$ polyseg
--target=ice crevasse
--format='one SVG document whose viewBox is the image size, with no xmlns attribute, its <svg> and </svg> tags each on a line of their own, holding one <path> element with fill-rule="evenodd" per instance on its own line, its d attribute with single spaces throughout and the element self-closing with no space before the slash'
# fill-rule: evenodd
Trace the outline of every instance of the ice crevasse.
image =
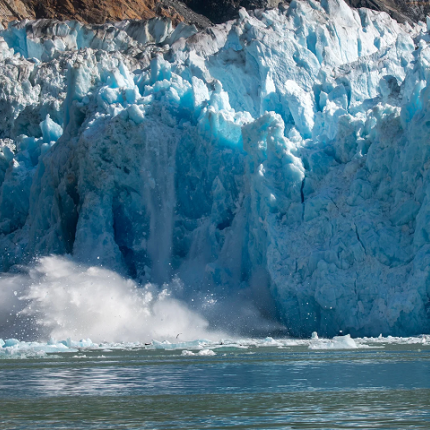
<svg viewBox="0 0 430 430">
<path fill-rule="evenodd" d="M 176 276 L 183 281 L 182 297 L 188 300 L 202 293 L 226 302 L 245 291 L 264 313 L 282 322 L 292 336 L 308 336 L 314 331 L 331 336 L 342 330 L 353 335 L 411 335 L 430 331 L 430 89 L 430 39 L 426 25 L 399 25 L 386 14 L 364 9 L 350 9 L 342 0 L 294 1 L 273 10 L 241 11 L 239 19 L 201 31 L 182 25 L 174 29 L 169 21 L 157 19 L 144 23 L 132 22 L 90 27 L 73 22 L 33 21 L 16 22 L 0 32 L 0 269 L 4 271 L 43 255 L 68 254 L 83 264 L 102 265 L 138 281 L 162 284 Z"/>
</svg>

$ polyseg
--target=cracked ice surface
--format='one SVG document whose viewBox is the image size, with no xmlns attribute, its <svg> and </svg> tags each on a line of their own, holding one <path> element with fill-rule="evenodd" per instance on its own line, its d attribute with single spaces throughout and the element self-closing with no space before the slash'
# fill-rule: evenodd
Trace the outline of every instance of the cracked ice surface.
<svg viewBox="0 0 430 430">
<path fill-rule="evenodd" d="M 264 315 L 279 319 L 293 335 L 310 335 L 312 331 L 331 336 L 341 330 L 356 335 L 411 335 L 429 331 L 430 196 L 429 191 L 430 129 L 429 94 L 430 46 L 425 26 L 401 26 L 385 14 L 364 9 L 352 10 L 341 0 L 294 1 L 287 7 L 250 13 L 241 10 L 240 19 L 199 32 L 188 26 L 173 29 L 166 20 L 88 27 L 76 23 L 26 22 L 15 24 L 0 33 L 0 266 L 5 272 L 18 263 L 28 263 L 34 256 L 69 253 L 79 263 L 104 266 L 140 281 L 162 284 L 177 276 L 184 282 L 180 297 L 190 302 L 195 296 L 210 296 L 207 307 L 218 301 L 240 307 L 239 296 L 252 300 Z"/>
</svg>

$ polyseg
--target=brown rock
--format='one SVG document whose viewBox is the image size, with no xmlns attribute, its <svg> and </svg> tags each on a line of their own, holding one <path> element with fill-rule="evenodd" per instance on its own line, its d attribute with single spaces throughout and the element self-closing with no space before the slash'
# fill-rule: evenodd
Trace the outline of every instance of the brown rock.
<svg viewBox="0 0 430 430">
<path fill-rule="evenodd" d="M 98 24 L 128 19 L 149 19 L 157 16 L 171 18 L 174 24 L 184 21 L 189 24 L 194 24 L 200 28 L 205 28 L 213 22 L 219 23 L 236 18 L 240 7 L 251 9 L 269 7 L 275 7 L 283 1 L 273 0 L 185 0 L 181 1 L 177 0 L 0 0 L 0 22 L 5 25 L 12 20 L 47 18 L 53 18 L 61 20 L 77 20 L 84 23 Z M 386 12 L 399 22 L 423 20 L 430 11 L 430 0 L 345 0 L 348 4 L 354 7 L 363 7 Z M 285 0 L 287 4 L 291 0 Z"/>
<path fill-rule="evenodd" d="M 99 24 L 130 19 L 146 20 L 157 16 L 171 18 L 174 24 L 184 21 L 191 21 L 199 27 L 205 27 L 210 24 L 210 21 L 187 9 L 183 4 L 175 8 L 175 1 L 161 0 L 0 0 L 0 22 L 4 25 L 13 20 L 48 18 L 62 20 L 76 20 L 85 23 Z M 185 19 L 178 9 L 190 16 Z"/>
</svg>

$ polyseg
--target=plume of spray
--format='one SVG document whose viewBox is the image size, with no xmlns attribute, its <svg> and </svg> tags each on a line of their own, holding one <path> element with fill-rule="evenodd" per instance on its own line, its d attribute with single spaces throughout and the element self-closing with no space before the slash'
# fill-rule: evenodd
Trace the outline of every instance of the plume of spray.
<svg viewBox="0 0 430 430">
<path fill-rule="evenodd" d="M 119 342 L 161 340 L 175 340 L 178 333 L 181 333 L 181 340 L 210 339 L 222 335 L 208 331 L 208 322 L 195 312 L 190 310 L 184 303 L 171 297 L 168 285 L 164 285 L 161 289 L 151 283 L 139 288 L 136 283 L 102 267 L 88 267 L 77 264 L 68 257 L 49 256 L 41 258 L 23 274 L 0 276 L 0 338 L 14 334 L 18 337 L 37 338 L 51 337 L 60 340 L 70 338 L 76 339 L 89 338 L 96 342 Z M 179 283 L 179 279 L 173 279 L 173 283 Z"/>
</svg>

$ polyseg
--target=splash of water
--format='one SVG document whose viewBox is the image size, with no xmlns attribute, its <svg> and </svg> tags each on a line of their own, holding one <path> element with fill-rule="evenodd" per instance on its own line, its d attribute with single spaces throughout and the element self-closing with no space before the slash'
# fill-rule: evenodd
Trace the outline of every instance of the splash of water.
<svg viewBox="0 0 430 430">
<path fill-rule="evenodd" d="M 175 287 L 166 285 L 160 288 L 150 283 L 139 289 L 136 283 L 102 267 L 89 267 L 78 265 L 69 258 L 52 256 L 39 259 L 34 266 L 25 269 L 26 274 L 4 275 L 0 278 L 0 337 L 38 338 L 51 337 L 58 339 L 65 339 L 69 337 L 76 339 L 88 337 L 97 342 L 108 341 L 112 342 L 137 341 L 145 342 L 154 339 L 175 339 L 180 332 L 183 340 L 210 338 L 220 335 L 209 330 L 207 321 L 197 313 L 189 309 L 186 304 L 172 297 L 169 291 Z M 173 284 L 180 281 L 172 280 Z"/>
</svg>

